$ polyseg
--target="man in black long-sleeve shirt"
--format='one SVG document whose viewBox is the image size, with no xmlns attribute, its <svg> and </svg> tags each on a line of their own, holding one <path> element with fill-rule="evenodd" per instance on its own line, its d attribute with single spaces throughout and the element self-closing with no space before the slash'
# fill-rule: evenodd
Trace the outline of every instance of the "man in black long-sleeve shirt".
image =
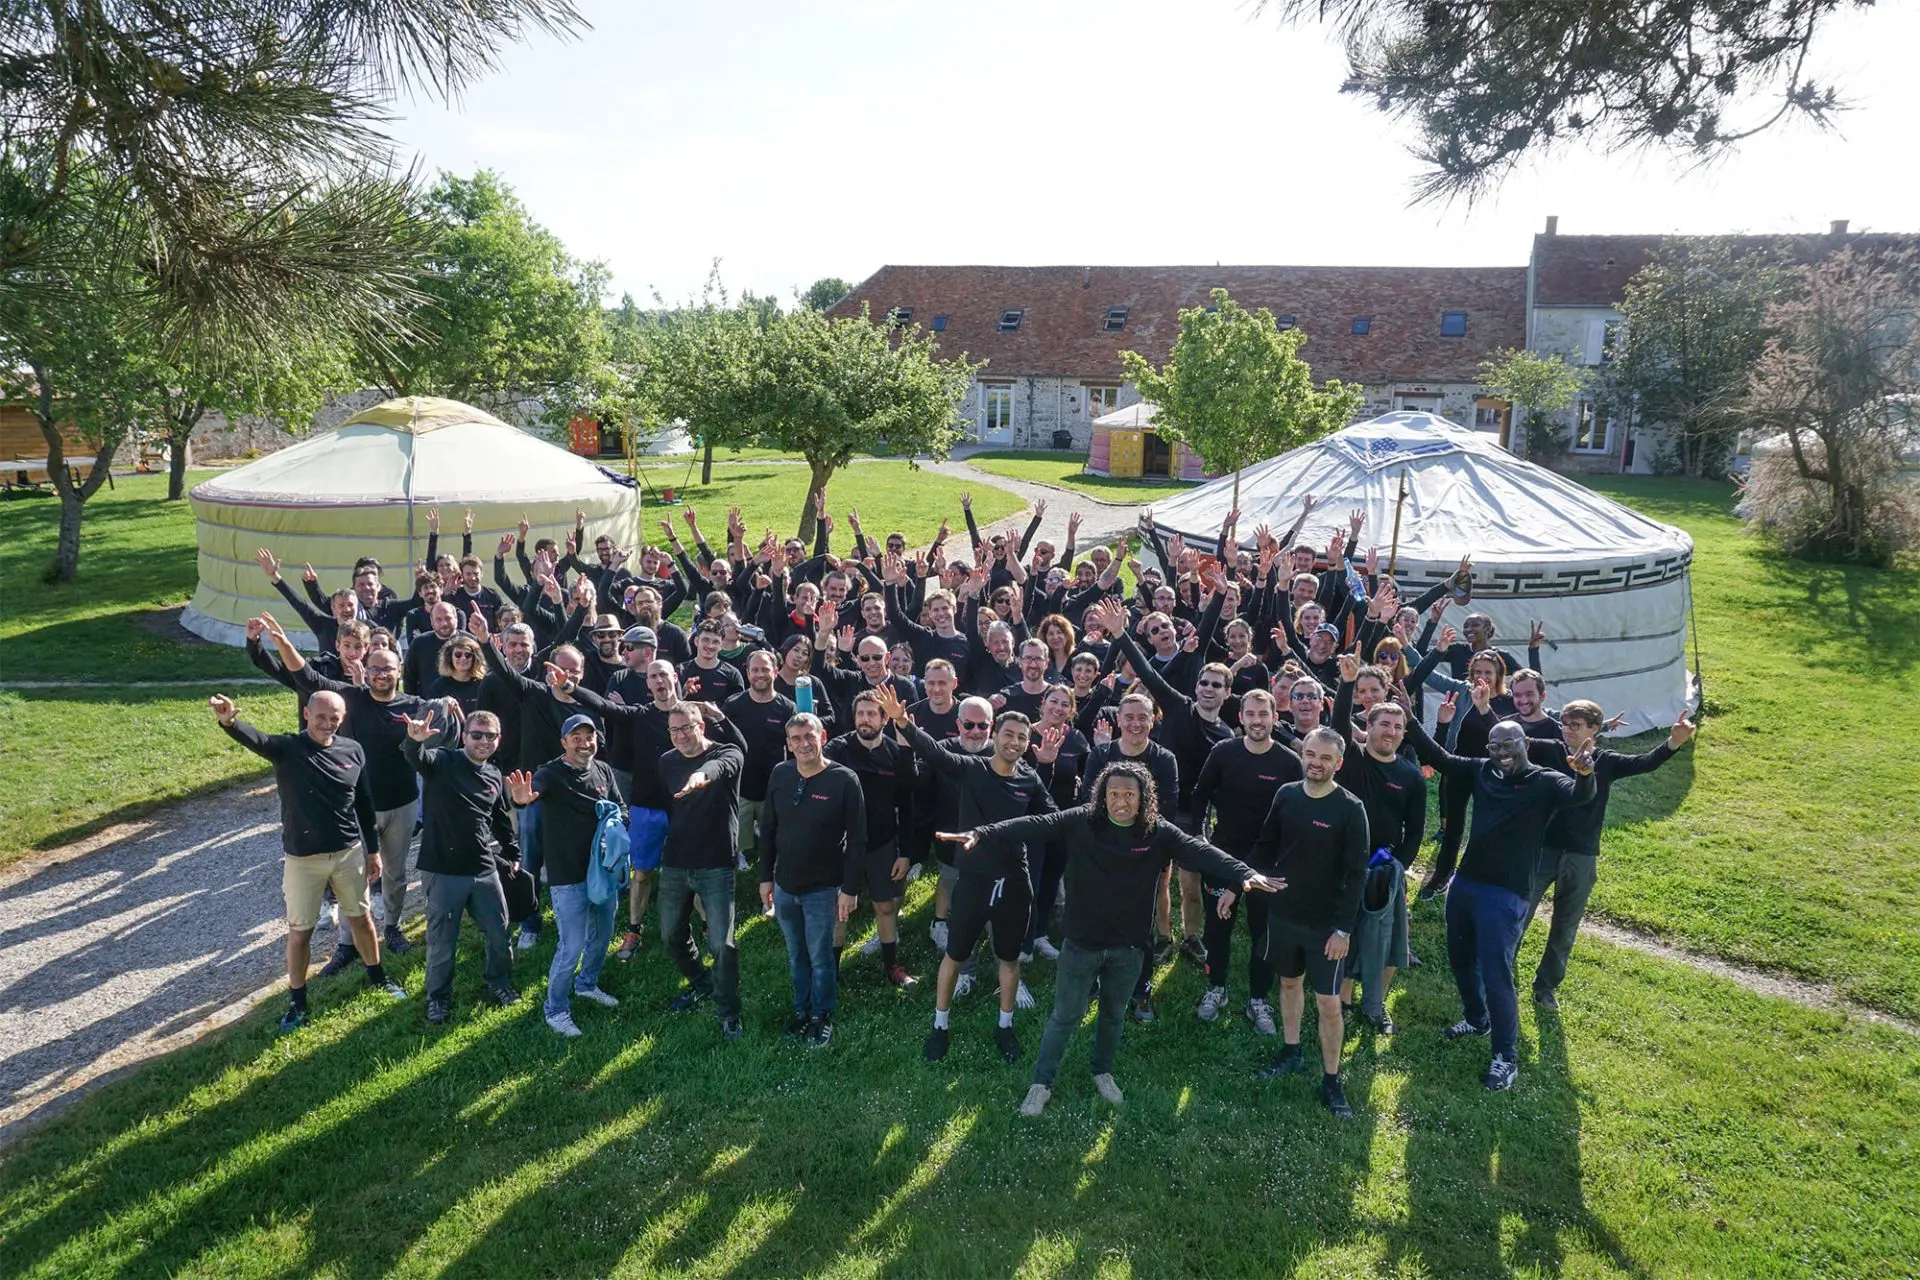
<svg viewBox="0 0 1920 1280">
<path fill-rule="evenodd" d="M 1012 1026 L 1019 985 L 1019 959 L 1031 918 L 1031 882 L 1024 844 L 992 854 L 955 859 L 958 875 L 951 897 L 948 944 L 936 984 L 934 1027 L 924 1047 L 924 1057 L 936 1061 L 944 1057 L 949 1044 L 948 1011 L 961 968 L 989 927 L 999 968 L 1000 1010 L 995 1042 L 1006 1061 L 1018 1061 L 1021 1048 Z M 982 824 L 1028 814 L 1056 812 L 1055 804 L 1038 773 L 1024 762 L 1030 735 L 1030 724 L 1016 712 L 1002 712 L 995 723 L 992 754 L 977 757 L 950 750 L 911 723 L 904 704 L 888 689 L 875 692 L 884 712 L 929 767 L 959 785 L 958 828 L 967 831 Z"/>
<path fill-rule="evenodd" d="M 738 734 L 711 703 L 695 704 L 676 700 L 662 717 L 674 747 L 656 758 L 653 772 L 668 809 L 668 823 L 662 846 L 658 896 L 662 943 L 689 986 L 669 1007 L 687 1012 L 711 996 L 724 1035 L 731 1041 L 741 1037 L 738 953 L 735 938 L 734 892 L 739 838 L 739 783 L 746 757 Z M 711 975 L 701 962 L 691 934 L 692 905 L 697 897 L 705 917 L 708 949 L 714 959 Z M 647 762 L 636 760 L 636 773 L 647 771 Z"/>
<path fill-rule="evenodd" d="M 462 914 L 471 910 L 485 937 L 484 979 L 494 1003 L 507 1007 L 520 998 L 511 981 L 511 953 L 505 900 L 496 859 L 518 860 L 518 841 L 504 777 L 491 762 L 500 737 L 498 717 L 481 710 L 461 719 L 456 706 L 454 718 L 462 749 L 438 749 L 425 745 L 442 733 L 441 715 L 436 708 L 410 722 L 400 750 L 422 777 L 422 837 L 418 858 L 427 918 L 427 1021 L 438 1026 L 450 1017 L 454 965 Z"/>
<path fill-rule="evenodd" d="M 904 889 L 909 862 L 901 842 L 913 824 L 913 798 L 916 787 L 915 756 L 910 750 L 885 736 L 886 718 L 874 693 L 864 690 L 854 696 L 848 710 L 855 731 L 833 739 L 826 746 L 826 758 L 853 771 L 861 779 L 867 828 L 859 892 L 872 900 L 882 975 L 897 989 L 910 989 L 917 984 L 898 960 L 898 908 Z M 844 921 L 835 935 L 836 958 L 844 945 Z"/>
<path fill-rule="evenodd" d="M 1367 878 L 1378 886 L 1379 902 L 1369 898 L 1353 918 L 1351 955 L 1341 994 L 1343 1004 L 1351 1004 L 1356 978 L 1363 987 L 1363 1014 L 1380 1034 L 1393 1035 L 1397 1029 L 1385 1009 L 1385 999 L 1396 973 L 1409 959 L 1405 877 L 1424 837 L 1427 789 L 1424 776 L 1415 761 L 1400 752 L 1409 713 L 1396 702 L 1381 702 L 1367 710 L 1365 747 L 1349 739 L 1336 781 L 1362 801 L 1368 816 L 1370 854 Z M 1343 655 L 1343 698 L 1349 696 L 1354 682 L 1344 679 L 1351 655 Z M 1344 705 L 1336 705 L 1335 725 L 1346 724 Z"/>
<path fill-rule="evenodd" d="M 1579 926 L 1596 878 L 1601 832 L 1612 785 L 1617 779 L 1650 773 L 1672 758 L 1693 737 L 1694 727 L 1684 710 L 1665 741 L 1645 753 L 1630 755 L 1609 750 L 1596 750 L 1594 757 L 1595 796 L 1587 805 L 1559 809 L 1549 821 L 1529 899 L 1527 926 L 1549 888 L 1553 889 L 1553 910 L 1545 948 L 1533 981 L 1533 998 L 1538 1006 L 1550 1011 L 1558 1010 L 1557 989 L 1563 980 Z M 1546 742 L 1529 734 L 1529 755 L 1534 764 L 1561 772 L 1568 771 L 1567 753 L 1595 743 L 1605 721 L 1599 704 L 1586 700 L 1568 701 L 1561 711 L 1565 745 Z"/>
<path fill-rule="evenodd" d="M 208 704 L 220 726 L 234 741 L 273 764 L 282 814 L 283 887 L 289 930 L 285 949 L 291 1002 L 279 1025 L 282 1031 L 294 1031 L 308 1022 L 306 987 L 312 931 L 317 923 L 324 889 L 332 885 L 371 983 L 395 999 L 405 999 L 405 991 L 387 979 L 380 961 L 379 942 L 369 919 L 368 879 L 380 872 L 380 836 L 360 743 L 338 735 L 346 714 L 345 701 L 333 692 L 314 693 L 303 713 L 307 731 L 300 734 L 269 735 L 238 719 L 235 704 L 223 694 L 211 697 Z"/>
<path fill-rule="evenodd" d="M 1268 1079 L 1305 1070 L 1300 1040 L 1304 1003 L 1303 977 L 1312 979 L 1323 1073 L 1322 1100 L 1337 1117 L 1352 1115 L 1338 1074 L 1345 1030 L 1338 995 L 1341 964 L 1348 952 L 1350 922 L 1358 909 L 1369 847 L 1366 811 L 1360 800 L 1334 782 L 1345 750 L 1342 735 L 1324 726 L 1307 733 L 1299 745 L 1305 780 L 1280 787 L 1248 860 L 1256 868 L 1282 877 L 1288 884 L 1271 909 L 1267 940 L 1269 959 L 1281 981 L 1283 1046 L 1273 1062 L 1259 1073 Z"/>
<path fill-rule="evenodd" d="M 1472 788 L 1472 818 L 1466 848 L 1448 894 L 1446 914 L 1449 959 L 1462 1000 L 1463 1018 L 1444 1032 L 1448 1039 L 1492 1034 L 1493 1057 L 1483 1082 L 1488 1090 L 1509 1090 L 1517 1078 L 1518 1005 L 1514 982 L 1514 951 L 1522 932 L 1547 826 L 1558 809 L 1590 803 L 1595 793 L 1592 747 L 1569 757 L 1574 778 L 1530 764 L 1526 736 L 1520 724 L 1504 720 L 1492 727 L 1485 759 L 1458 757 L 1438 747 L 1417 721 L 1408 725 L 1422 763 Z"/>
<path fill-rule="evenodd" d="M 744 744 L 745 762 L 740 782 L 741 853 L 756 853 L 759 811 L 767 795 L 768 778 L 773 768 L 786 757 L 785 725 L 798 711 L 792 701 L 775 690 L 774 681 L 779 659 L 766 649 L 757 649 L 747 656 L 745 666 L 747 688 L 722 703 L 723 714 L 739 733 Z"/>
<path fill-rule="evenodd" d="M 1020 1111 L 1034 1117 L 1044 1109 L 1067 1044 L 1083 1019 L 1097 981 L 1101 1006 L 1090 1064 L 1096 1089 L 1114 1105 L 1124 1098 L 1111 1075 L 1126 1002 L 1151 941 L 1153 894 L 1172 860 L 1240 890 L 1277 891 L 1282 883 L 1257 874 L 1250 866 L 1159 818 L 1152 775 L 1141 765 L 1127 760 L 1108 768 L 1095 783 L 1089 805 L 1042 816 L 1017 818 L 980 827 L 969 833 L 943 833 L 970 849 L 1017 841 L 1035 845 L 1054 838 L 1066 844 L 1068 897 L 1063 929 L 1065 940 L 1057 965 L 1056 1001 L 1039 1052 L 1033 1082 Z"/>
<path fill-rule="evenodd" d="M 838 990 L 838 968 L 834 950 L 835 924 L 842 924 L 857 902 L 867 831 L 864 796 L 858 775 L 824 757 L 825 731 L 821 719 L 810 713 L 797 713 L 787 726 L 787 746 L 793 757 L 773 768 L 760 818 L 760 894 L 763 905 L 775 913 L 787 944 L 795 1010 L 786 1031 L 803 1036 L 810 1047 L 824 1048 L 830 1045 Z"/>
</svg>

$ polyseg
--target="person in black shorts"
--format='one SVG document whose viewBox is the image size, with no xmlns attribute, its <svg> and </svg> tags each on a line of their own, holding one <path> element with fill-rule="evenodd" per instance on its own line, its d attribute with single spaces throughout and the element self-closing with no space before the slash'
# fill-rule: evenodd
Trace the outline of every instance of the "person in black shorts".
<svg viewBox="0 0 1920 1280">
<path fill-rule="evenodd" d="M 1362 802 L 1333 781 L 1344 755 L 1344 739 L 1325 725 L 1308 732 L 1299 745 L 1305 779 L 1279 789 L 1248 860 L 1255 869 L 1284 879 L 1289 887 L 1275 898 L 1267 933 L 1268 959 L 1281 981 L 1283 1046 L 1273 1062 L 1258 1073 L 1266 1079 L 1305 1071 L 1300 1041 L 1304 1000 L 1303 977 L 1314 986 L 1323 1074 L 1322 1098 L 1335 1116 L 1352 1116 L 1339 1076 L 1344 1031 L 1339 996 L 1341 969 L 1349 947 L 1348 928 L 1359 907 L 1368 853 L 1367 818 Z"/>
<path fill-rule="evenodd" d="M 999 964 L 1000 1010 L 994 1041 L 1007 1062 L 1017 1061 L 1022 1050 L 1012 1027 L 1019 983 L 1019 959 L 1030 923 L 1031 901 L 1030 875 L 1024 843 L 956 857 L 957 880 L 951 897 L 948 942 L 937 978 L 934 1026 L 923 1049 L 928 1061 L 944 1059 L 949 1043 L 948 1013 L 962 963 L 971 955 L 983 934 L 991 927 L 993 951 Z M 959 787 L 958 826 L 968 831 L 988 822 L 1057 810 L 1046 785 L 1024 760 L 1030 736 L 1029 722 L 1019 713 L 1003 712 L 995 720 L 992 753 L 977 757 L 950 750 L 911 723 L 905 706 L 889 687 L 874 690 L 882 710 L 928 765 Z"/>
<path fill-rule="evenodd" d="M 913 799 L 915 788 L 915 754 L 885 736 L 886 717 L 874 692 L 864 689 L 851 698 L 852 731 L 827 743 L 826 758 L 849 769 L 859 777 L 864 798 L 867 834 L 861 889 L 873 904 L 881 972 L 893 986 L 904 991 L 918 985 L 898 959 L 898 910 L 904 890 L 909 862 L 901 842 L 913 825 Z M 845 920 L 839 923 L 835 944 L 836 958 L 844 947 Z"/>
</svg>

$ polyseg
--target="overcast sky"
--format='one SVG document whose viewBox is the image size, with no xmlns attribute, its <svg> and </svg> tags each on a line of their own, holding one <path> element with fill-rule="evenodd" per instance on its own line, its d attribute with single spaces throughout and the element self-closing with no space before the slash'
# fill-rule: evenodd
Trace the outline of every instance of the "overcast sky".
<svg viewBox="0 0 1920 1280">
<path fill-rule="evenodd" d="M 824 274 L 858 281 L 885 263 L 1520 265 L 1548 213 L 1565 233 L 1816 231 L 1843 217 L 1857 230 L 1920 230 L 1920 77 L 1906 52 L 1920 47 L 1920 4 L 1895 4 L 1835 16 L 1813 52 L 1816 73 L 1840 81 L 1855 104 L 1836 135 L 1797 125 L 1769 133 L 1706 171 L 1655 156 L 1565 150 L 1512 176 L 1495 196 L 1473 207 L 1409 207 L 1411 132 L 1338 91 L 1345 58 L 1326 30 L 1282 27 L 1238 0 L 972 0 L 962 5 L 751 0 L 692 5 L 639 0 L 581 0 L 594 29 L 572 43 L 543 39 L 509 51 L 504 67 L 451 108 L 406 102 L 393 132 L 427 170 L 494 168 L 576 255 L 605 261 L 619 291 L 681 299 L 696 293 L 716 257 L 728 287 L 787 297 Z"/>
</svg>

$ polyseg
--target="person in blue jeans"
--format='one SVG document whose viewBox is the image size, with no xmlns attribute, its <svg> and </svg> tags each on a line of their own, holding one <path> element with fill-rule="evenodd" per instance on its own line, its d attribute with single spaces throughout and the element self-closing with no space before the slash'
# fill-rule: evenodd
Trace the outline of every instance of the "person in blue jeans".
<svg viewBox="0 0 1920 1280">
<path fill-rule="evenodd" d="M 616 1007 L 620 1001 L 597 986 L 612 933 L 612 903 L 594 905 L 587 898 L 586 881 L 602 800 L 617 803 L 618 790 L 611 768 L 596 758 L 598 738 L 595 722 L 587 715 L 574 715 L 562 725 L 563 756 L 547 763 L 530 777 L 523 770 L 508 777 L 507 786 L 515 806 L 537 806 L 550 894 L 560 936 L 549 971 L 544 1012 L 547 1025 L 561 1036 L 574 1037 L 582 1033 L 570 1014 L 570 993 L 606 1007 Z"/>
<path fill-rule="evenodd" d="M 838 992 L 838 969 L 833 947 L 836 924 L 843 922 L 856 906 L 864 872 L 867 829 L 864 798 L 858 773 L 824 757 L 824 723 L 812 713 L 799 713 L 787 722 L 786 739 L 791 758 L 773 768 L 759 819 L 760 894 L 763 905 L 773 911 L 785 937 L 794 992 L 794 1012 L 786 1031 L 804 1037 L 809 1047 L 824 1048 L 830 1044 Z"/>
<path fill-rule="evenodd" d="M 1421 762 L 1472 790 L 1472 813 L 1465 849 L 1447 897 L 1446 917 L 1449 960 L 1462 1001 L 1463 1017 L 1443 1032 L 1448 1041 L 1491 1034 L 1493 1057 L 1483 1082 L 1488 1091 L 1510 1090 L 1517 1079 L 1518 1005 L 1514 975 L 1514 952 L 1527 921 L 1535 871 L 1549 822 L 1560 809 L 1590 803 L 1596 794 L 1593 746 L 1566 753 L 1570 776 L 1532 764 L 1525 729 L 1512 719 L 1496 722 L 1489 734 L 1486 759 L 1456 756 L 1439 747 L 1417 721 L 1409 720 L 1408 730 Z M 1452 719 L 1458 695 L 1450 693 L 1438 712 L 1442 724 Z"/>
</svg>

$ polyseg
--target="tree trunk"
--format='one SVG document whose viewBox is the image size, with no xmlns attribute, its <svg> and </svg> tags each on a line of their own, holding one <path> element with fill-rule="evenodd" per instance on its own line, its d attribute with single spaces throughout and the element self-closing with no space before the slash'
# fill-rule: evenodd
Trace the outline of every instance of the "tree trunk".
<svg viewBox="0 0 1920 1280">
<path fill-rule="evenodd" d="M 703 445 L 703 457 L 701 475 L 701 483 L 703 487 L 711 484 L 711 480 L 713 461 L 713 446 L 710 440 Z"/>
<path fill-rule="evenodd" d="M 55 559 L 47 572 L 47 580 L 54 583 L 71 582 L 77 577 L 81 529 L 85 499 L 71 485 L 62 485 L 58 487 L 61 506 Z"/>
<path fill-rule="evenodd" d="M 184 496 L 184 477 L 188 462 L 192 432 L 205 413 L 205 404 L 196 402 L 182 410 L 180 416 L 170 420 L 168 440 L 170 448 L 169 475 L 167 501 L 178 501 Z"/>
<path fill-rule="evenodd" d="M 807 544 L 810 554 L 816 528 L 815 505 L 815 495 L 825 493 L 829 480 L 835 469 L 832 463 L 809 460 L 811 471 L 811 483 L 801 512 L 797 537 Z"/>
</svg>

